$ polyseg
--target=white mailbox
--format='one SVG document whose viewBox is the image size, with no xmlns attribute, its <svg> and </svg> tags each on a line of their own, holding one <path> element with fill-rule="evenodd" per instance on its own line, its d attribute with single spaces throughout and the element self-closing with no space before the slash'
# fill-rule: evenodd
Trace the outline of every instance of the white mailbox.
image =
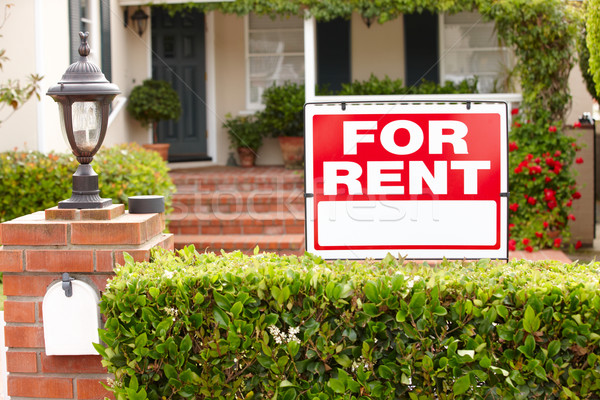
<svg viewBox="0 0 600 400">
<path fill-rule="evenodd" d="M 44 297 L 42 307 L 44 326 L 45 349 L 47 355 L 85 355 L 98 354 L 91 343 L 99 343 L 99 337 L 98 332 L 100 317 L 98 304 L 100 299 L 97 291 L 88 284 L 79 280 L 73 280 L 65 274 L 62 281 L 51 285 Z"/>
</svg>

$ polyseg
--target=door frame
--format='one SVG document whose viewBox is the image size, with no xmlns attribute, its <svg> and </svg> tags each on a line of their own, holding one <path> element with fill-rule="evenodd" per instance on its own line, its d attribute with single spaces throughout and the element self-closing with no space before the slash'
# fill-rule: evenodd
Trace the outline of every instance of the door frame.
<svg viewBox="0 0 600 400">
<path fill-rule="evenodd" d="M 216 103 L 216 88 L 215 39 L 214 16 L 214 11 L 205 12 L 205 52 L 206 90 L 205 97 L 206 105 L 207 155 L 211 158 L 213 163 L 218 164 L 220 160 L 218 158 L 217 140 L 216 136 L 217 132 Z M 149 44 L 147 50 L 147 77 L 152 78 L 152 46 L 151 39 L 152 35 L 150 35 Z M 148 142 L 153 143 L 152 128 L 148 129 Z M 151 17 L 149 21 L 151 33 Z"/>
</svg>

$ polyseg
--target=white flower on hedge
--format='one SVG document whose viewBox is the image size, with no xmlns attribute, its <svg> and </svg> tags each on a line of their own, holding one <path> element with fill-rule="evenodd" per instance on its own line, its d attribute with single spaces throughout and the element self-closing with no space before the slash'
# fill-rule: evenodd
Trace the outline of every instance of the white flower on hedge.
<svg viewBox="0 0 600 400">
<path fill-rule="evenodd" d="M 170 307 L 166 307 L 165 310 L 167 314 L 173 317 L 173 321 L 175 321 L 177 316 L 178 316 L 178 311 L 176 308 Z"/>
<path fill-rule="evenodd" d="M 279 331 L 281 330 L 272 324 L 268 328 L 271 335 L 276 343 L 279 344 L 288 343 L 293 341 L 298 343 L 302 343 L 296 335 L 300 332 L 298 327 L 289 327 L 287 336 L 284 332 Z"/>
<path fill-rule="evenodd" d="M 415 276 L 407 282 L 407 284 L 408 288 L 412 288 L 416 282 L 417 282 L 423 279 L 421 277 L 417 275 L 418 276 Z"/>
<path fill-rule="evenodd" d="M 357 360 L 353 361 L 353 362 L 351 366 L 351 370 L 352 372 L 356 372 L 359 368 L 363 370 L 372 370 L 373 365 L 362 356 Z"/>
<path fill-rule="evenodd" d="M 171 279 L 174 275 L 174 272 L 172 271 L 164 271 L 162 277 L 167 279 Z"/>
</svg>

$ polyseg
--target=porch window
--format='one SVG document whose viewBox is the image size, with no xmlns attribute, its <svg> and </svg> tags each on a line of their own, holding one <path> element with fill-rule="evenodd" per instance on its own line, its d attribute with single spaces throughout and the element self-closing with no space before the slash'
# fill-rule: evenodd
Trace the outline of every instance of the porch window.
<svg viewBox="0 0 600 400">
<path fill-rule="evenodd" d="M 485 21 L 479 13 L 473 12 L 462 12 L 451 15 L 440 15 L 440 52 L 441 56 L 440 71 L 441 82 L 449 81 L 458 82 L 467 78 L 478 77 L 478 88 L 481 93 L 501 92 L 506 91 L 508 75 L 514 64 L 511 48 L 501 46 L 496 33 L 494 23 Z"/>
<path fill-rule="evenodd" d="M 251 13 L 247 18 L 246 62 L 247 74 L 247 105 L 249 109 L 259 109 L 262 104 L 262 94 L 265 89 L 273 85 L 280 85 L 287 81 L 300 84 L 304 83 L 304 43 L 303 30 L 304 22 L 301 17 L 280 17 L 274 20 L 267 16 L 260 16 Z"/>
</svg>

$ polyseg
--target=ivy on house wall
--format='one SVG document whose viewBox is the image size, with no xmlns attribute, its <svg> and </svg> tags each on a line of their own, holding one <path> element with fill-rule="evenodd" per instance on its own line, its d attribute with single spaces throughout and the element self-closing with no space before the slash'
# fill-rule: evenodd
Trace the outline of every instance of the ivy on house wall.
<svg viewBox="0 0 600 400">
<path fill-rule="evenodd" d="M 590 72 L 593 78 L 595 85 L 596 97 L 600 97 L 600 0 L 588 0 L 588 12 L 586 24 L 586 30 L 587 34 L 586 39 L 587 45 L 589 52 L 589 62 Z"/>
</svg>

